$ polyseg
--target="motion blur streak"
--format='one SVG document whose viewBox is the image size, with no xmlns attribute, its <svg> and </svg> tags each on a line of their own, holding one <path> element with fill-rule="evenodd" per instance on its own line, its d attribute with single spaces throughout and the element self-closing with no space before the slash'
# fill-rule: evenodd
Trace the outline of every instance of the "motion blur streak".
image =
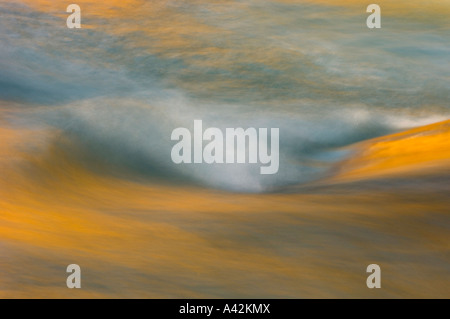
<svg viewBox="0 0 450 319">
<path fill-rule="evenodd" d="M 67 1 L 0 1 L 0 298 L 87 297 L 287 297 L 450 297 L 449 213 L 450 195 L 450 131 L 449 112 L 450 1 L 377 1 L 382 9 L 382 29 L 370 31 L 365 25 L 367 1 L 265 1 L 140 1 L 76 1 L 82 11 L 82 29 L 67 29 Z M 170 132 L 177 127 L 191 128 L 194 119 L 201 119 L 206 127 L 275 127 L 280 129 L 280 170 L 273 176 L 260 175 L 258 165 L 175 165 L 170 158 Z M 66 289 L 66 266 L 75 262 L 82 267 L 82 289 Z M 367 289 L 365 268 L 375 262 L 382 268 L 382 289 Z"/>
</svg>

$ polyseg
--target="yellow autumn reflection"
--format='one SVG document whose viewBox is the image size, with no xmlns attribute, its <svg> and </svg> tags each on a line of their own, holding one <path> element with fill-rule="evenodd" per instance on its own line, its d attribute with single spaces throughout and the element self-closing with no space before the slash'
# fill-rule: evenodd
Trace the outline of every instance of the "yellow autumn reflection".
<svg viewBox="0 0 450 319">
<path fill-rule="evenodd" d="M 450 67 L 448 63 L 450 0 L 377 1 L 382 11 L 382 29 L 372 31 L 366 27 L 368 1 L 298 0 L 246 1 L 203 0 L 181 1 L 157 0 L 102 1 L 76 0 L 82 11 L 82 29 L 67 29 L 67 0 L 0 0 L 0 283 L 0 298 L 449 298 L 450 186 L 450 129 L 448 97 Z M 274 176 L 253 175 L 252 167 L 227 170 L 226 164 L 215 171 L 210 166 L 176 165 L 170 160 L 171 132 L 178 127 L 187 127 L 200 118 L 209 127 L 280 128 L 280 172 Z M 66 288 L 66 266 L 77 263 L 82 268 L 82 289 Z M 382 269 L 382 289 L 366 288 L 366 266 L 375 263 Z"/>
<path fill-rule="evenodd" d="M 188 187 L 170 187 L 146 185 L 94 174 L 73 163 L 69 157 L 51 143 L 46 144 L 39 131 L 8 129 L 2 128 L 2 159 L 0 237 L 2 254 L 1 271 L 9 275 L 0 279 L 1 297 L 289 297 L 444 297 L 449 293 L 441 272 L 446 266 L 449 235 L 444 223 L 448 222 L 448 195 L 421 188 L 418 192 L 402 190 L 396 193 L 369 186 L 358 187 L 342 184 L 328 190 L 295 194 L 235 194 Z M 449 157 L 438 151 L 448 149 L 449 122 L 445 122 L 365 142 L 362 156 L 353 158 L 360 167 L 371 167 L 355 169 L 351 176 L 366 179 L 389 166 L 389 174 L 416 168 L 405 164 L 414 163 L 429 164 L 431 177 L 448 169 L 448 161 L 433 161 Z M 373 291 L 365 288 L 365 266 L 378 262 L 383 269 L 383 289 Z M 82 290 L 70 290 L 65 287 L 65 266 L 77 262 L 82 268 Z M 31 158 L 21 156 L 20 147 L 35 147 L 37 154 Z"/>
</svg>

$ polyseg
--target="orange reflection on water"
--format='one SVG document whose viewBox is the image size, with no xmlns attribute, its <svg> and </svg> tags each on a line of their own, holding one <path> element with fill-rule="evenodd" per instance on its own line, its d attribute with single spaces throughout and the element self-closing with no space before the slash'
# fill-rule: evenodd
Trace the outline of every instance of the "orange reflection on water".
<svg viewBox="0 0 450 319">
<path fill-rule="evenodd" d="M 448 297 L 448 287 L 442 276 L 448 269 L 448 246 L 449 234 L 445 226 L 448 221 L 448 196 L 423 190 L 419 193 L 410 193 L 400 188 L 395 193 L 362 187 L 351 188 L 342 184 L 325 192 L 319 191 L 301 194 L 235 194 L 198 188 L 142 184 L 91 172 L 74 162 L 50 137 L 61 139 L 57 132 L 48 133 L 3 128 L 1 132 L 2 142 L 2 179 L 0 183 L 0 267 L 0 297 L 9 297 L 312 297 Z M 427 139 L 437 148 L 439 135 L 448 136 L 448 122 L 367 142 L 368 161 L 372 162 L 377 154 L 383 158 L 385 153 L 376 148 L 376 144 L 387 143 L 390 158 L 398 155 L 402 163 L 415 154 L 402 151 L 416 148 L 416 136 L 424 143 Z M 378 262 L 383 269 L 383 289 L 373 291 L 365 287 L 365 266 Z M 65 287 L 65 268 L 70 262 L 82 266 L 82 290 L 70 290 Z M 35 150 L 32 157 L 21 150 L 24 145 Z"/>
</svg>

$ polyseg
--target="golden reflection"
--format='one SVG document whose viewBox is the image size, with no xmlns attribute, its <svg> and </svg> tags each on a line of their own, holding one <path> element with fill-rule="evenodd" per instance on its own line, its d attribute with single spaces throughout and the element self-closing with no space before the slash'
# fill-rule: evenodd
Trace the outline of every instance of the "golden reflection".
<svg viewBox="0 0 450 319">
<path fill-rule="evenodd" d="M 381 191 L 334 189 L 339 193 L 287 194 L 234 194 L 189 187 L 170 187 L 136 183 L 99 175 L 86 170 L 53 146 L 43 132 L 1 128 L 2 178 L 0 182 L 0 248 L 8 259 L 1 259 L 0 297 L 286 297 L 394 297 L 403 296 L 426 297 L 443 297 L 449 290 L 438 269 L 446 266 L 444 255 L 448 248 L 449 235 L 445 228 L 436 226 L 447 218 L 448 198 L 425 192 L 413 195 L 399 190 L 396 195 Z M 445 122 L 365 142 L 365 154 L 350 160 L 372 164 L 377 157 L 382 160 L 368 169 L 355 169 L 352 176 L 359 174 L 365 178 L 376 170 L 403 169 L 405 163 L 436 163 L 436 159 L 448 158 L 448 153 L 440 153 L 448 144 L 449 124 Z M 365 287 L 365 267 L 376 260 L 383 268 L 383 289 L 374 292 Z M 77 291 L 65 289 L 65 266 L 77 262 L 82 268 L 83 288 Z M 38 150 L 32 158 L 20 148 L 25 146 Z M 425 146 L 428 151 L 418 157 L 414 150 Z"/>
</svg>

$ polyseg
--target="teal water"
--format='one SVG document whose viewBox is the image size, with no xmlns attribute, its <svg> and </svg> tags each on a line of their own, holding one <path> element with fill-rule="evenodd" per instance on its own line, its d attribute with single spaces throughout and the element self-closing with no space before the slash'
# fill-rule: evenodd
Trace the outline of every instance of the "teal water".
<svg viewBox="0 0 450 319">
<path fill-rule="evenodd" d="M 295 4 L 275 1 L 197 2 L 140 1 L 136 9 L 112 16 L 82 6 L 82 29 L 68 29 L 65 25 L 66 12 L 41 9 L 20 2 L 0 1 L 0 98 L 10 106 L 2 114 L 12 125 L 45 127 L 58 130 L 80 146 L 67 152 L 73 155 L 110 164 L 126 178 L 140 178 L 162 182 L 191 183 L 237 191 L 265 191 L 314 180 L 327 174 L 329 166 L 347 154 L 341 148 L 362 140 L 425 124 L 447 119 L 449 114 L 450 35 L 446 20 L 439 17 L 417 21 L 407 16 L 385 15 L 381 30 L 369 30 L 365 24 L 366 13 L 347 8 L 300 2 Z M 170 132 L 178 126 L 192 128 L 194 119 L 202 119 L 205 127 L 276 127 L 280 129 L 280 170 L 275 176 L 260 176 L 259 165 L 174 165 L 170 158 Z"/>
</svg>

